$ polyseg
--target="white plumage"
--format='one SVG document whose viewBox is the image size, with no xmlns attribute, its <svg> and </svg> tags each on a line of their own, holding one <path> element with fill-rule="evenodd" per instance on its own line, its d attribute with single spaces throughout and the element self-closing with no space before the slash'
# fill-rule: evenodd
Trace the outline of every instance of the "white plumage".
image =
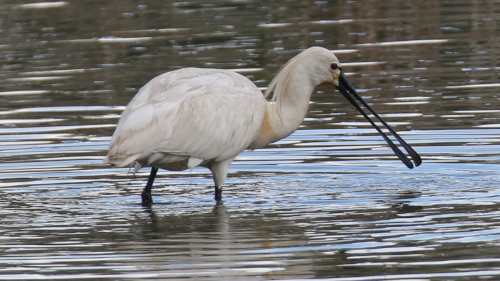
<svg viewBox="0 0 500 281">
<path fill-rule="evenodd" d="M 145 85 L 132 100 L 122 114 L 112 139 L 106 161 L 119 166 L 127 166 L 136 161 L 142 166 L 150 166 L 173 170 L 192 168 L 200 164 L 196 159 L 221 161 L 234 157 L 249 146 L 258 131 L 264 115 L 265 102 L 260 91 L 252 82 L 235 72 L 213 69 L 185 68 L 158 76 Z M 187 163 L 192 157 L 191 166 Z"/>
<path fill-rule="evenodd" d="M 151 187 L 158 168 L 173 170 L 191 169 L 200 165 L 211 169 L 214 179 L 216 200 L 220 200 L 222 187 L 230 164 L 239 153 L 246 149 L 259 148 L 287 136 L 297 129 L 306 115 L 311 94 L 314 88 L 321 84 L 332 84 L 338 87 L 341 73 L 338 60 L 329 50 L 318 47 L 312 47 L 299 54 L 285 65 L 271 83 L 265 95 L 247 78 L 235 72 L 215 69 L 186 68 L 159 75 L 142 87 L 123 112 L 111 140 L 105 161 L 118 166 L 153 167 L 148 183 L 143 192 L 143 204 L 152 204 Z M 265 101 L 272 94 L 272 102 Z"/>
</svg>

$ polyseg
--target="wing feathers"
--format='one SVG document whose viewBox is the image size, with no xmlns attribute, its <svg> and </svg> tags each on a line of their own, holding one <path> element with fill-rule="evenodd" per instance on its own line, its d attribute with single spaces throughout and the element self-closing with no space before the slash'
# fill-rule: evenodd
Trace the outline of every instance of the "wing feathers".
<svg viewBox="0 0 500 281">
<path fill-rule="evenodd" d="M 264 115 L 265 101 L 261 92 L 250 80 L 234 72 L 211 69 L 200 69 L 188 68 L 160 75 L 144 86 L 129 104 L 123 113 L 111 140 L 109 153 L 107 157 L 107 161 L 123 167 L 135 161 L 142 161 L 141 164 L 150 166 L 159 163 L 169 162 L 168 155 L 179 155 L 190 156 L 185 165 L 190 168 L 199 165 L 204 160 L 224 160 L 235 156 L 246 148 L 252 141 L 259 130 Z M 172 161 L 179 161 L 179 157 L 174 157 Z"/>
</svg>

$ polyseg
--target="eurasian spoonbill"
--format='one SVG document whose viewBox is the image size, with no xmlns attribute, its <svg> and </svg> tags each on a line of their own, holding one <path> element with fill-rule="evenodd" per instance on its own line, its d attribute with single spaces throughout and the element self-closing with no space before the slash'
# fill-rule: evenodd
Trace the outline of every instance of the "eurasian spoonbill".
<svg viewBox="0 0 500 281">
<path fill-rule="evenodd" d="M 111 140 L 105 161 L 120 167 L 133 166 L 136 170 L 145 166 L 152 167 L 148 181 L 142 193 L 142 203 L 149 206 L 152 202 L 151 190 L 158 168 L 177 171 L 201 166 L 209 168 L 212 172 L 215 185 L 215 200 L 221 200 L 223 185 L 226 179 L 229 166 L 238 154 L 247 149 L 261 148 L 271 143 L 286 137 L 296 130 L 302 122 L 307 112 L 311 95 L 315 87 L 321 85 L 334 85 L 339 91 L 368 121 L 384 138 L 401 161 L 409 168 L 413 168 L 413 164 L 407 157 L 381 130 L 363 110 L 356 100 L 374 116 L 401 144 L 417 166 L 421 164 L 421 157 L 367 105 L 347 80 L 337 57 L 330 51 L 321 47 L 311 47 L 298 54 L 284 65 L 270 84 L 264 94 L 247 78 L 233 71 L 203 68 L 185 68 L 165 73 L 154 78 L 142 87 L 123 112 Z"/>
</svg>

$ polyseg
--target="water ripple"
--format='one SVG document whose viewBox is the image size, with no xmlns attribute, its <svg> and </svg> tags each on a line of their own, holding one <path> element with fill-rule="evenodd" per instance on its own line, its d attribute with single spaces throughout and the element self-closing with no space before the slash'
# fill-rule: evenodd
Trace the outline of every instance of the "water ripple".
<svg viewBox="0 0 500 281">
<path fill-rule="evenodd" d="M 312 5 L 290 1 L 285 5 L 262 1 L 169 2 L 155 1 L 139 3 L 84 1 L 0 4 L 3 29 L 0 107 L 0 280 L 150 280 L 314 280 L 498 280 L 500 275 L 497 246 L 500 241 L 498 174 L 500 135 L 496 69 L 495 16 L 491 4 L 462 1 L 432 1 L 400 3 L 393 1 L 348 1 L 340 6 L 334 1 L 316 1 Z M 369 103 L 424 158 L 422 166 L 409 170 L 400 162 L 382 138 L 331 88 L 319 88 L 313 94 L 309 113 L 300 129 L 285 139 L 260 149 L 239 154 L 230 169 L 222 203 L 214 203 L 211 173 L 202 167 L 189 171 L 159 171 L 153 191 L 155 203 L 151 209 L 140 205 L 140 193 L 150 172 L 145 168 L 134 175 L 129 169 L 112 167 L 102 162 L 119 115 L 140 87 L 157 74 L 187 66 L 218 67 L 243 73 L 263 91 L 283 63 L 304 48 L 314 45 L 327 46 L 338 56 L 351 82 Z M 417 16 L 420 24 L 407 20 Z"/>
</svg>

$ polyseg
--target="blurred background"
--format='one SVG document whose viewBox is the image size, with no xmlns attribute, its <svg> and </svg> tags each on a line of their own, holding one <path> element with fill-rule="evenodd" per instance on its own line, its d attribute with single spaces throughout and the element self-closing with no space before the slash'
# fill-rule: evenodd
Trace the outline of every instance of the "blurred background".
<svg viewBox="0 0 500 281">
<path fill-rule="evenodd" d="M 368 280 L 499 280 L 500 262 L 496 248 L 500 242 L 499 204 L 500 125 L 498 1 L 486 0 L 359 1 L 259 0 L 169 1 L 149 0 L 75 0 L 54 2 L 7 0 L 0 3 L 0 280 L 146 279 L 243 280 L 291 279 Z M 285 62 L 309 46 L 325 46 L 336 54 L 353 85 L 365 99 L 424 158 L 422 166 L 408 171 L 366 121 L 331 87 L 318 87 L 312 97 L 309 114 L 300 129 L 289 137 L 263 149 L 242 153 L 231 166 L 222 205 L 214 204 L 211 174 L 204 168 L 180 172 L 160 171 L 153 192 L 153 209 L 142 208 L 139 195 L 147 180 L 148 168 L 134 175 L 126 168 L 115 168 L 101 162 L 121 111 L 142 86 L 158 74 L 184 67 L 205 67 L 229 69 L 242 73 L 263 90 Z"/>
</svg>

